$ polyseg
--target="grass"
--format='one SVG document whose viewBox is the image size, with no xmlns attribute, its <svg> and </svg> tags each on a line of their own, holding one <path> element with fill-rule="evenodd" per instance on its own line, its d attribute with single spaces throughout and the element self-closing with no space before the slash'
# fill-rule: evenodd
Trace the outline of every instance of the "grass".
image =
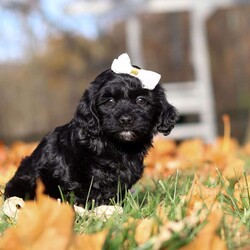
<svg viewBox="0 0 250 250">
<path fill-rule="evenodd" d="M 171 176 L 163 181 L 152 181 L 146 185 L 142 183 L 139 184 L 135 187 L 133 192 L 127 192 L 123 206 L 124 212 L 122 216 L 115 214 L 107 221 L 100 220 L 94 216 L 87 216 L 84 218 L 77 216 L 75 223 L 75 231 L 79 233 L 91 233 L 99 231 L 103 229 L 108 228 L 110 235 L 105 242 L 104 249 L 133 249 L 142 250 L 151 249 L 153 243 L 151 239 L 142 246 L 138 247 L 134 238 L 136 226 L 136 223 L 125 224 L 132 218 L 136 220 L 140 219 L 151 218 L 154 220 L 156 225 L 160 226 L 162 223 L 157 215 L 157 208 L 160 203 L 165 208 L 171 220 L 177 220 L 182 214 L 176 213 L 178 205 L 180 201 L 180 196 L 185 194 L 191 185 L 191 177 L 182 178 L 177 173 L 175 176 Z M 165 244 L 172 246 L 170 249 L 177 249 L 177 246 L 184 245 L 188 241 L 188 236 L 191 230 L 187 228 L 185 229 L 187 237 L 183 239 L 183 234 L 181 237 L 177 234 L 173 235 L 172 240 Z M 183 181 L 188 179 L 189 181 L 184 183 Z"/>
<path fill-rule="evenodd" d="M 155 181 L 152 180 L 146 184 L 140 183 L 133 187 L 135 191 L 127 193 L 124 204 L 124 212 L 122 216 L 115 214 L 108 221 L 104 221 L 95 217 L 88 216 L 84 217 L 77 217 L 75 223 L 75 231 L 79 233 L 94 233 L 106 228 L 108 229 L 110 234 L 107 238 L 103 249 L 126 249 L 145 250 L 152 249 L 154 241 L 154 236 L 141 246 L 138 246 L 134 238 L 136 227 L 136 223 L 124 226 L 131 218 L 137 219 L 153 218 L 158 229 L 163 223 L 157 214 L 159 203 L 165 209 L 168 219 L 175 221 L 183 221 L 187 215 L 187 207 L 181 203 L 181 197 L 189 192 L 193 179 L 193 175 L 183 175 L 178 172 L 176 174 L 163 180 Z M 232 186 L 227 187 L 226 194 L 222 193 L 218 194 L 218 200 L 223 207 L 224 215 L 221 226 L 218 233 L 226 241 L 228 249 L 239 249 L 245 246 L 250 247 L 250 196 L 246 197 L 242 197 L 240 204 L 234 196 L 233 192 L 234 190 Z M 206 221 L 198 225 L 188 225 L 179 233 L 173 233 L 170 239 L 162 243 L 162 247 L 167 247 L 167 249 L 178 249 L 192 241 L 195 237 L 201 228 L 205 225 Z M 219 174 L 214 186 L 225 185 L 220 181 L 221 177 Z M 228 215 L 230 215 L 230 222 L 228 222 Z M 242 234 L 239 233 L 243 227 Z"/>
<path fill-rule="evenodd" d="M 165 224 L 158 212 L 159 204 L 164 210 L 168 220 L 179 222 L 185 221 L 187 214 L 187 205 L 181 201 L 181 197 L 187 194 L 192 184 L 194 176 L 178 172 L 162 180 L 148 180 L 139 182 L 133 189 L 126 194 L 123 206 L 124 211 L 122 215 L 115 213 L 111 218 L 106 221 L 95 216 L 86 215 L 82 217 L 76 216 L 74 224 L 74 232 L 81 234 L 86 234 L 98 232 L 104 229 L 108 229 L 108 234 L 103 249 L 106 250 L 128 249 L 141 250 L 147 250 L 151 249 L 155 243 L 155 237 L 153 234 L 145 243 L 138 245 L 135 239 L 136 229 L 137 225 L 136 221 L 143 219 L 151 218 L 156 226 L 152 231 L 160 232 L 160 228 Z M 236 198 L 234 194 L 234 182 L 232 181 L 226 188 L 226 192 L 219 193 L 218 200 L 222 207 L 224 215 L 218 234 L 226 241 L 228 249 L 240 249 L 245 246 L 250 247 L 250 196 L 249 192 L 240 194 L 240 203 Z M 206 224 L 206 220 L 202 223 L 194 224 L 190 223 L 186 223 L 180 232 L 172 232 L 172 236 L 161 243 L 161 249 L 167 248 L 171 250 L 177 249 L 190 243 L 195 237 L 200 230 Z M 16 223 L 2 214 L 0 216 L 0 235 L 9 227 Z M 211 183 L 209 180 L 204 182 L 207 186 L 214 187 L 224 187 L 224 183 L 222 177 L 219 172 L 217 178 Z M 245 181 L 247 182 L 246 174 Z M 227 220 L 230 216 L 230 221 Z"/>
</svg>

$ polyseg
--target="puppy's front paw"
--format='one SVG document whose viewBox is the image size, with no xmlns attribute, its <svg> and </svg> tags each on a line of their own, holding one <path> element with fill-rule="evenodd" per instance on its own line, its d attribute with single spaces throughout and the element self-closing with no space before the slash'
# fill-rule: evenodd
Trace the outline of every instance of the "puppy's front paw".
<svg viewBox="0 0 250 250">
<path fill-rule="evenodd" d="M 123 214 L 123 208 L 119 206 L 102 205 L 97 207 L 92 210 L 87 210 L 79 206 L 74 205 L 74 209 L 77 214 L 81 216 L 88 215 L 93 215 L 101 219 L 106 220 L 110 218 L 113 214 L 119 214 L 119 215 Z"/>
<path fill-rule="evenodd" d="M 123 214 L 123 208 L 119 206 L 101 205 L 103 206 L 96 207 L 93 211 L 97 217 L 104 219 L 108 219 L 109 218 L 114 214 L 116 213 L 120 215 L 121 214 Z"/>
<path fill-rule="evenodd" d="M 20 213 L 21 208 L 23 208 L 25 204 L 23 199 L 15 196 L 14 196 L 5 200 L 5 201 L 2 208 L 4 214 L 10 218 L 15 219 L 19 218 L 18 217 L 19 211 Z"/>
</svg>

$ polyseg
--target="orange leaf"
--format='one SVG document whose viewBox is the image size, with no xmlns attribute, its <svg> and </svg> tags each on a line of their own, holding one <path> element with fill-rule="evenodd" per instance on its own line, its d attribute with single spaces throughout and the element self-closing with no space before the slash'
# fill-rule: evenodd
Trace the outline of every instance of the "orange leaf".
<svg viewBox="0 0 250 250">
<path fill-rule="evenodd" d="M 216 202 L 217 197 L 220 192 L 221 192 L 221 188 L 220 187 L 212 188 L 207 187 L 202 184 L 199 179 L 197 175 L 195 175 L 192 186 L 191 186 L 190 190 L 186 196 L 185 199 L 188 203 L 188 212 L 190 213 L 197 212 L 195 211 L 201 209 L 203 205 L 206 205 L 207 209 L 210 209 Z"/>
<path fill-rule="evenodd" d="M 9 180 L 13 177 L 16 171 L 16 166 L 9 164 L 7 166 L 6 164 L 6 169 L 3 169 L 3 171 L 0 170 L 0 186 L 4 187 Z M 3 190 L 2 191 L 3 193 Z"/>
<path fill-rule="evenodd" d="M 157 137 L 154 141 L 153 146 L 150 150 L 148 156 L 146 157 L 144 161 L 145 165 L 149 167 L 153 167 L 158 163 L 164 164 L 170 158 L 176 154 L 176 151 L 177 147 L 175 142 L 170 140 L 167 140 L 164 138 Z"/>
<path fill-rule="evenodd" d="M 128 227 L 129 229 L 132 228 L 134 229 L 134 237 L 136 242 L 140 245 L 144 243 L 148 240 L 149 240 L 151 236 L 156 234 L 158 229 L 158 226 L 154 219 L 150 218 L 140 219 L 135 219 L 131 217 L 130 217 L 126 223 L 124 223 L 123 227 L 126 228 Z"/>
<path fill-rule="evenodd" d="M 244 147 L 242 151 L 243 151 L 243 153 L 249 156 L 250 156 L 250 142 L 248 142 Z"/>
<path fill-rule="evenodd" d="M 150 218 L 151 219 L 146 219 L 138 220 L 135 232 L 135 238 L 136 242 L 140 245 L 144 243 L 148 240 L 149 240 L 152 235 L 156 233 L 157 229 L 157 225 L 154 220 Z"/>
<path fill-rule="evenodd" d="M 70 250 L 101 250 L 102 248 L 108 233 L 108 231 L 104 230 L 102 231 L 97 233 L 91 234 L 81 235 L 75 236 L 73 243 L 69 249 Z"/>
<path fill-rule="evenodd" d="M 221 169 L 223 170 L 230 161 L 229 158 L 233 158 L 231 157 L 234 156 L 238 149 L 239 148 L 238 143 L 235 139 L 229 138 L 228 140 L 227 136 L 225 140 L 225 138 L 218 138 L 215 143 L 207 147 L 205 159 L 207 161 L 215 164 L 217 168 Z"/>
<path fill-rule="evenodd" d="M 219 237 L 216 232 L 220 224 L 220 222 L 222 218 L 222 212 L 220 211 L 215 211 L 210 214 L 208 218 L 208 222 L 201 230 L 193 241 L 189 244 L 181 249 L 182 250 L 225 250 L 227 249 L 225 242 L 221 239 Z"/>
<path fill-rule="evenodd" d="M 161 203 L 157 206 L 156 210 L 156 214 L 159 219 L 160 219 L 163 224 L 166 224 L 164 223 L 168 222 L 167 211 L 165 207 L 164 208 L 163 203 Z"/>
<path fill-rule="evenodd" d="M 205 153 L 205 146 L 203 142 L 201 140 L 197 139 L 192 139 L 194 140 L 188 140 L 181 143 L 178 149 L 178 156 L 184 160 L 185 160 L 187 165 L 190 167 L 195 167 L 193 166 L 203 162 Z"/>
<path fill-rule="evenodd" d="M 6 146 L 1 142 L 0 143 L 0 167 L 1 169 L 1 165 L 6 161 L 8 151 L 7 150 Z"/>
<path fill-rule="evenodd" d="M 234 157 L 230 157 L 226 166 L 222 173 L 223 176 L 228 179 L 240 179 L 242 176 L 243 175 L 245 162 L 242 160 Z"/>
<path fill-rule="evenodd" d="M 13 143 L 11 146 L 8 150 L 8 155 L 7 155 L 5 163 L 7 164 L 14 165 L 17 167 L 18 167 L 22 159 L 27 156 L 31 154 L 34 150 L 37 145 L 37 143 L 27 143 L 16 141 L 18 142 Z"/>
<path fill-rule="evenodd" d="M 67 249 L 72 239 L 73 234 L 72 230 L 74 215 L 73 210 L 70 205 L 64 204 L 60 204 L 55 200 L 48 197 L 42 194 L 41 183 L 38 186 L 38 197 L 37 202 L 30 201 L 26 202 L 25 207 L 20 212 L 16 227 L 8 229 L 0 240 L 0 249 L 3 250 L 32 249 L 36 250 L 53 249 Z"/>
</svg>

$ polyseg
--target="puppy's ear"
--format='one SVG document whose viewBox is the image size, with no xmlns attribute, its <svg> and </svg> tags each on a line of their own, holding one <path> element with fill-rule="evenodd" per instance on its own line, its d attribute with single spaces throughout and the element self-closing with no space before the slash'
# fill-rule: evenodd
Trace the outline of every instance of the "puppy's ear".
<svg viewBox="0 0 250 250">
<path fill-rule="evenodd" d="M 160 113 L 156 127 L 157 127 L 157 131 L 164 134 L 165 136 L 169 135 L 172 129 L 174 128 L 175 124 L 179 117 L 178 112 L 175 107 L 168 103 L 164 92 L 162 88 L 161 87 L 158 96 L 160 103 Z"/>
<path fill-rule="evenodd" d="M 90 137 L 94 137 L 98 135 L 100 131 L 99 119 L 98 118 L 95 105 L 95 97 L 91 90 L 91 86 L 89 89 L 85 91 L 84 95 L 82 97 L 75 113 L 74 119 L 73 119 L 79 130 L 78 133 L 79 140 L 83 140 Z"/>
</svg>

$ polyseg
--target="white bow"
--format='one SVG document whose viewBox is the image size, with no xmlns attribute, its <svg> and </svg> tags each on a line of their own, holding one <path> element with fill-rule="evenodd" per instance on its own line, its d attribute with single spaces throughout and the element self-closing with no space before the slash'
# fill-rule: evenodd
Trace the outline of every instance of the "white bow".
<svg viewBox="0 0 250 250">
<path fill-rule="evenodd" d="M 118 59 L 114 59 L 110 69 L 117 74 L 121 73 L 125 73 L 138 78 L 141 82 L 142 83 L 142 87 L 146 89 L 153 90 L 158 83 L 159 83 L 161 76 L 161 75 L 157 73 L 152 71 L 134 68 L 131 64 L 131 61 L 127 53 L 126 53 L 119 55 Z"/>
</svg>

